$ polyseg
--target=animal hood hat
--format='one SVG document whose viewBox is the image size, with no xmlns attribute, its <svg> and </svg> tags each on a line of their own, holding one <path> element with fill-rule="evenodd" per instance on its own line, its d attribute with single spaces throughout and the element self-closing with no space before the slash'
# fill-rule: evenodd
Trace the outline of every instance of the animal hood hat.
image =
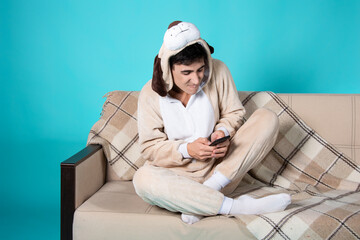
<svg viewBox="0 0 360 240">
<path fill-rule="evenodd" d="M 153 76 L 152 81 L 152 89 L 156 92 L 161 96 L 165 96 L 171 90 L 173 86 L 173 80 L 169 62 L 169 58 L 174 55 L 178 53 L 188 46 L 197 43 L 201 44 L 204 48 L 207 54 L 207 69 L 205 73 L 204 83 L 206 83 L 211 76 L 212 70 L 212 60 L 211 55 L 214 51 L 213 47 L 207 44 L 207 42 L 200 37 L 200 32 L 194 24 L 186 22 L 176 21 L 170 24 L 164 36 L 163 43 L 160 49 L 159 54 L 155 57 L 154 64 Z"/>
</svg>

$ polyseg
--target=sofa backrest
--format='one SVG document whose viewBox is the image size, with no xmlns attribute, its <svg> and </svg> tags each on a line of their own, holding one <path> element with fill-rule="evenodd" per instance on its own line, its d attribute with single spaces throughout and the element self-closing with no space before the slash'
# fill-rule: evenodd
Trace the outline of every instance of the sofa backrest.
<svg viewBox="0 0 360 240">
<path fill-rule="evenodd" d="M 360 163 L 360 94 L 278 94 L 301 118 L 321 136 L 349 157 L 358 163 Z"/>
</svg>

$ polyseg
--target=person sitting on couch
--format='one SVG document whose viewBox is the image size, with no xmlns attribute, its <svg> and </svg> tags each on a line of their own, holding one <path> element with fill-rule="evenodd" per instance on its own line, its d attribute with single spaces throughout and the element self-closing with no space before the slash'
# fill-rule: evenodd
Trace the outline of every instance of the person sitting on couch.
<svg viewBox="0 0 360 240">
<path fill-rule="evenodd" d="M 284 210 L 292 202 L 289 194 L 276 194 L 257 199 L 244 195 L 235 199 L 226 197 L 234 191 L 246 173 L 262 160 L 275 144 L 278 132 L 278 118 L 276 114 L 266 109 L 259 109 L 243 124 L 245 110 L 239 98 L 235 84 L 229 71 L 224 63 L 210 56 L 214 49 L 200 37 L 200 31 L 191 23 L 177 21 L 170 24 L 165 34 L 159 54 L 155 57 L 153 77 L 141 90 L 138 105 L 138 123 L 139 139 L 142 156 L 147 162 L 134 175 L 133 183 L 137 194 L 146 202 L 174 212 L 182 212 L 181 219 L 189 225 L 198 221 L 204 216 L 249 214 L 262 214 Z M 212 147 L 211 142 L 229 135 L 230 139 Z"/>
</svg>

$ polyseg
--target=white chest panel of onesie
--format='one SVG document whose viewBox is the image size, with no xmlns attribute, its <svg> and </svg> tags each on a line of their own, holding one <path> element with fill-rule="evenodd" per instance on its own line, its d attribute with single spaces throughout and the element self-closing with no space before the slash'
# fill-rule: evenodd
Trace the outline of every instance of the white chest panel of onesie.
<svg viewBox="0 0 360 240">
<path fill-rule="evenodd" d="M 168 96 L 159 98 L 160 104 L 160 109 L 164 124 L 164 130 L 170 140 L 177 140 L 182 139 L 190 143 L 200 137 L 208 138 L 213 131 L 215 124 L 215 120 L 214 111 L 208 98 L 204 92 L 201 90 L 195 94 L 192 95 L 186 107 L 178 100 Z"/>
</svg>

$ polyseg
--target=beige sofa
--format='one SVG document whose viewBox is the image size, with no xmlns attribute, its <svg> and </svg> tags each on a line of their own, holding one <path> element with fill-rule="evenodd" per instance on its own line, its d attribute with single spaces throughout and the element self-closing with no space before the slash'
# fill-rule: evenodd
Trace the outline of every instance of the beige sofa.
<svg viewBox="0 0 360 240">
<path fill-rule="evenodd" d="M 208 217 L 193 225 L 186 225 L 181 221 L 179 213 L 172 213 L 146 203 L 136 195 L 131 181 L 119 181 L 112 169 L 108 164 L 100 145 L 89 145 L 73 156 L 61 163 L 61 239 L 167 239 L 251 239 L 255 238 L 245 226 L 236 218 L 221 216 Z M 310 126 L 325 139 L 358 163 L 360 162 L 360 94 L 278 94 L 282 99 Z"/>
</svg>

